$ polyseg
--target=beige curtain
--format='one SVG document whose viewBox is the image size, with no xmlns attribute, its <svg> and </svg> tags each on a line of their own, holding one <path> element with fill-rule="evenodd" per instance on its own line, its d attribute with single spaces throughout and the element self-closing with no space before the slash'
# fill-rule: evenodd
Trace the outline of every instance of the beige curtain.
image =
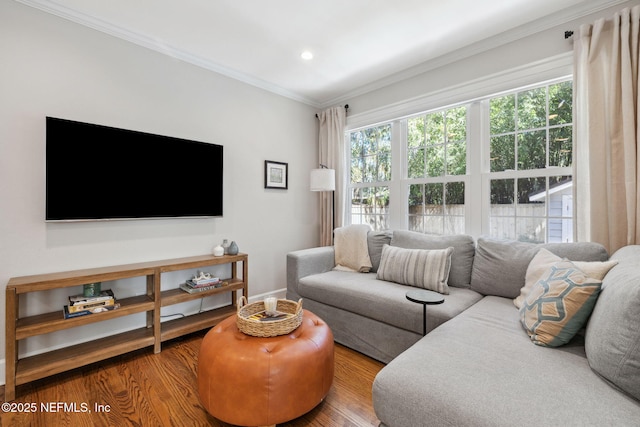
<svg viewBox="0 0 640 427">
<path fill-rule="evenodd" d="M 344 141 L 344 132 L 346 121 L 346 111 L 344 107 L 332 107 L 318 114 L 319 122 L 319 163 L 335 170 L 336 180 L 336 187 L 335 194 L 328 192 L 321 192 L 321 228 L 320 245 L 325 246 L 333 245 L 333 229 L 342 226 L 344 214 L 346 181 L 346 155 Z"/>
<path fill-rule="evenodd" d="M 575 136 L 574 165 L 576 224 L 577 240 L 600 242 L 612 253 L 620 247 L 630 244 L 640 244 L 640 197 L 639 164 L 640 154 L 638 150 L 640 111 L 638 100 L 640 5 L 617 12 L 612 19 L 601 19 L 590 25 L 581 26 L 578 37 L 574 42 L 574 114 Z"/>
</svg>

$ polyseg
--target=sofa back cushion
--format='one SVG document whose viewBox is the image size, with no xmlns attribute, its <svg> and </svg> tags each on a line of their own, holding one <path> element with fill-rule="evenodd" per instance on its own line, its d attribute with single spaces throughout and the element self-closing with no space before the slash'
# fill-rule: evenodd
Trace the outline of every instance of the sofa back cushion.
<svg viewBox="0 0 640 427">
<path fill-rule="evenodd" d="M 559 243 L 537 244 L 480 237 L 478 238 L 471 278 L 471 289 L 485 295 L 499 296 L 514 299 L 520 294 L 520 290 L 525 284 L 526 271 L 531 261 L 540 248 L 544 248 L 562 258 L 566 258 L 572 261 L 607 261 L 608 253 L 602 245 L 595 243 Z"/>
<path fill-rule="evenodd" d="M 412 249 L 446 249 L 452 246 L 453 252 L 451 255 L 451 265 L 448 282 L 449 286 L 464 288 L 468 288 L 470 285 L 472 269 L 475 251 L 475 246 L 473 237 L 466 235 L 430 235 L 411 231 L 401 230 L 394 230 L 391 242 L 391 246 Z"/>
<path fill-rule="evenodd" d="M 380 264 L 381 256 L 384 245 L 390 245 L 393 233 L 391 230 L 379 231 L 374 231 L 372 230 L 368 232 L 367 238 L 368 250 L 372 266 L 370 272 L 377 272 Z"/>
<path fill-rule="evenodd" d="M 618 265 L 612 268 L 603 280 L 603 287 L 586 329 L 585 340 L 585 350 L 589 364 L 593 370 L 623 391 L 640 400 L 640 272 L 638 268 L 640 264 L 640 244 L 621 248 L 610 259 L 618 261 Z"/>
</svg>

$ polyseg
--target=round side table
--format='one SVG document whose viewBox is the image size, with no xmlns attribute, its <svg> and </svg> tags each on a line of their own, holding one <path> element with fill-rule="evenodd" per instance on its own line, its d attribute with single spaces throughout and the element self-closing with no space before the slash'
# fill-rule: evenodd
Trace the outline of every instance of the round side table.
<svg viewBox="0 0 640 427">
<path fill-rule="evenodd" d="M 426 306 L 431 305 L 440 304 L 444 302 L 444 297 L 440 294 L 436 292 L 424 289 L 414 289 L 416 290 L 411 290 L 406 293 L 406 298 L 410 301 L 417 303 L 423 304 L 423 336 L 426 335 Z"/>
</svg>

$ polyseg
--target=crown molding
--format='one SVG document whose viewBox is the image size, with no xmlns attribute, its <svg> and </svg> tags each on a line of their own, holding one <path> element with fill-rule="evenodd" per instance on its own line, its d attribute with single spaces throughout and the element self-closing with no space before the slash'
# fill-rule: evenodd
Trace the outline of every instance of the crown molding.
<svg viewBox="0 0 640 427">
<path fill-rule="evenodd" d="M 332 99 L 313 99 L 273 84 L 254 76 L 246 74 L 177 48 L 160 42 L 153 38 L 141 33 L 131 31 L 96 17 L 75 11 L 52 0 L 15 0 L 20 3 L 149 49 L 258 88 L 320 109 L 346 102 L 350 99 L 410 78 L 498 47 L 545 30 L 558 26 L 620 4 L 628 2 L 628 0 L 611 0 L 595 3 L 581 4 L 503 33 L 483 40 L 402 71 L 355 89 Z"/>
<path fill-rule="evenodd" d="M 268 82 L 256 77 L 235 70 L 167 44 L 159 42 L 155 39 L 144 34 L 131 31 L 91 15 L 80 13 L 50 0 L 15 0 L 18 2 L 56 16 L 132 43 L 199 67 L 264 90 L 317 108 L 322 105 L 317 101 Z"/>
<path fill-rule="evenodd" d="M 546 17 L 537 20 L 483 40 L 402 71 L 360 87 L 340 96 L 322 102 L 322 108 L 337 104 L 347 102 L 351 99 L 422 74 L 485 52 L 552 28 L 563 25 L 620 4 L 629 2 L 627 0 L 610 0 L 603 2 L 576 6 Z"/>
</svg>

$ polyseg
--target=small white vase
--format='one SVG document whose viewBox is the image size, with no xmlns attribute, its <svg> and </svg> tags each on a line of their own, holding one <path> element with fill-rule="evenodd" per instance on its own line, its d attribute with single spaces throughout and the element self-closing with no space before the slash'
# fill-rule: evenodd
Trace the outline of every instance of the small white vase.
<svg viewBox="0 0 640 427">
<path fill-rule="evenodd" d="M 216 256 L 220 256 L 224 255 L 224 249 L 221 245 L 217 245 L 213 250 L 213 255 Z"/>
</svg>

